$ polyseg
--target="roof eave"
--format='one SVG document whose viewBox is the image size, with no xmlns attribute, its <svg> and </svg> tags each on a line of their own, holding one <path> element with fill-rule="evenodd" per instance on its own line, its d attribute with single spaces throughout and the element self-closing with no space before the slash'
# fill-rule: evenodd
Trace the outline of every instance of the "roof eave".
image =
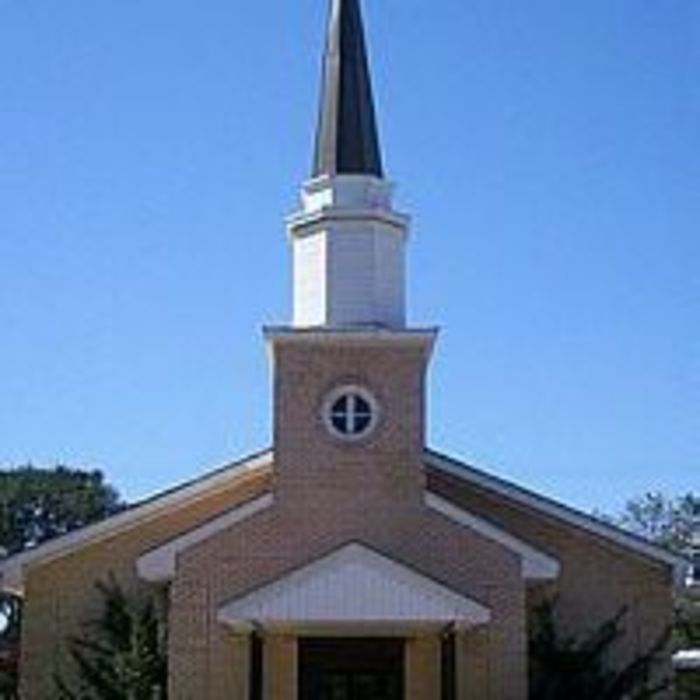
<svg viewBox="0 0 700 700">
<path fill-rule="evenodd" d="M 20 552 L 0 562 L 0 589 L 19 595 L 23 595 L 25 572 L 29 567 L 48 562 L 68 555 L 80 548 L 94 544 L 160 516 L 172 508 L 204 498 L 217 491 L 230 485 L 232 478 L 237 480 L 250 475 L 256 475 L 271 468 L 274 457 L 273 450 L 264 450 L 201 477 L 136 504 L 130 508 L 106 519 L 71 532 L 51 540 L 33 549 Z"/>
<path fill-rule="evenodd" d="M 689 564 L 686 558 L 615 526 L 604 522 L 562 503 L 536 493 L 506 480 L 492 475 L 444 454 L 428 449 L 425 453 L 426 464 L 484 489 L 503 496 L 512 501 L 544 515 L 599 537 L 643 557 L 673 568 L 675 583 L 680 584 Z"/>
</svg>

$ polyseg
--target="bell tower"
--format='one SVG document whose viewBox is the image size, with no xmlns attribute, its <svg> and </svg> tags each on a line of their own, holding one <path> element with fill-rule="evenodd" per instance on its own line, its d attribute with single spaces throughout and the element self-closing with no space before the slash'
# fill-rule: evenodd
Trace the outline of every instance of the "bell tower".
<svg viewBox="0 0 700 700">
<path fill-rule="evenodd" d="M 322 95 L 312 178 L 302 189 L 302 210 L 289 219 L 288 226 L 292 242 L 294 271 L 294 326 L 300 328 L 382 327 L 399 329 L 405 325 L 405 250 L 409 220 L 392 209 L 392 185 L 385 181 L 359 0 L 333 0 L 324 62 Z"/>
<path fill-rule="evenodd" d="M 302 186 L 300 210 L 287 220 L 293 263 L 293 319 L 291 325 L 265 329 L 274 362 L 274 436 L 277 491 L 280 498 L 294 495 L 295 508 L 303 498 L 331 504 L 338 514 L 354 504 L 359 514 L 372 498 L 407 499 L 415 504 L 422 497 L 425 408 L 425 370 L 436 337 L 436 330 L 407 328 L 405 273 L 409 218 L 392 207 L 393 189 L 384 172 L 359 0 L 332 0 L 324 60 L 321 103 L 311 179 Z"/>
</svg>

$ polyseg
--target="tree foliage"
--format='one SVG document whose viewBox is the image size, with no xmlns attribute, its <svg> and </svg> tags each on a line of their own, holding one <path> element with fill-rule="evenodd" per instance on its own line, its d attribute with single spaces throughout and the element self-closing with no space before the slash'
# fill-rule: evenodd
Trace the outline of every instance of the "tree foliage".
<svg viewBox="0 0 700 700">
<path fill-rule="evenodd" d="M 700 495 L 691 493 L 675 498 L 670 498 L 659 492 L 649 492 L 643 496 L 628 501 L 621 515 L 613 520 L 620 526 L 657 544 L 677 552 L 686 552 L 693 544 L 694 536 L 698 535 L 697 529 L 700 522 Z"/>
<path fill-rule="evenodd" d="M 37 546 L 48 540 L 109 516 L 123 507 L 117 491 L 106 482 L 102 472 L 77 470 L 61 466 L 54 469 L 43 469 L 27 466 L 15 470 L 0 471 L 0 545 L 8 555 Z"/>
<path fill-rule="evenodd" d="M 102 519 L 120 510 L 123 506 L 117 491 L 106 483 L 102 472 L 77 470 L 60 467 L 53 469 L 41 469 L 30 466 L 0 472 L 0 550 L 5 557 L 35 547 L 55 537 Z M 0 592 L 0 699 L 13 700 L 17 695 L 19 646 L 21 631 L 22 605 L 18 598 L 10 594 Z"/>
<path fill-rule="evenodd" d="M 668 678 L 655 678 L 657 669 L 663 664 L 670 636 L 670 629 L 662 635 L 645 651 L 620 669 L 610 662 L 616 643 L 624 634 L 624 621 L 628 611 L 624 609 L 580 639 L 561 634 L 556 614 L 556 602 L 546 601 L 535 609 L 531 620 L 529 648 L 530 664 L 530 700 L 592 700 L 648 700 L 665 691 L 672 682 Z"/>
<path fill-rule="evenodd" d="M 700 564 L 700 495 L 691 493 L 675 498 L 669 498 L 658 492 L 650 492 L 643 496 L 629 501 L 621 515 L 612 519 L 616 524 L 675 552 L 684 554 L 695 561 L 694 577 L 698 577 Z M 677 591 L 675 603 L 675 622 L 673 640 L 674 649 L 700 649 L 700 597 L 690 589 Z"/>
<path fill-rule="evenodd" d="M 677 700 L 698 700 L 700 697 L 700 675 L 696 672 L 686 672 L 677 674 L 676 683 L 676 696 Z"/>
<path fill-rule="evenodd" d="M 683 596 L 679 596 L 676 602 L 676 614 L 675 647 L 681 649 L 700 649 L 700 600 L 698 595 L 687 594 Z"/>
<path fill-rule="evenodd" d="M 59 677 L 56 681 L 60 700 L 165 700 L 167 685 L 167 662 L 164 635 L 152 600 L 142 604 L 129 600 L 113 578 L 97 585 L 103 604 L 102 614 L 98 619 L 86 625 L 84 635 L 70 640 L 70 652 L 76 671 L 77 681 L 72 684 Z"/>
<path fill-rule="evenodd" d="M 18 690 L 19 680 L 19 651 L 18 647 L 12 647 L 5 645 L 0 651 L 0 698 L 3 700 L 19 700 Z"/>
</svg>

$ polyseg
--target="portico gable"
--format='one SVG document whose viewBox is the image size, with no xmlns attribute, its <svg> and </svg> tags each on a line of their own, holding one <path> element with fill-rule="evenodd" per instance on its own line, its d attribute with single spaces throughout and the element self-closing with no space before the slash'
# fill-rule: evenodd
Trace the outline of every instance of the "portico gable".
<svg viewBox="0 0 700 700">
<path fill-rule="evenodd" d="M 224 605 L 218 611 L 218 621 L 240 632 L 247 632 L 253 629 L 276 630 L 293 630 L 299 634 L 367 633 L 404 634 L 409 630 L 450 625 L 463 629 L 488 623 L 491 617 L 490 610 L 485 605 L 455 592 L 415 570 L 359 543 L 351 543 L 278 579 Z"/>
</svg>

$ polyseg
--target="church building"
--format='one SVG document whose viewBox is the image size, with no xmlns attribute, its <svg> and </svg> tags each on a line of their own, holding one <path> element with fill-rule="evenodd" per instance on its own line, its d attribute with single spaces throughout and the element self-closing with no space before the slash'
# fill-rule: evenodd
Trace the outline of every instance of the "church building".
<svg viewBox="0 0 700 700">
<path fill-rule="evenodd" d="M 300 208 L 287 221 L 293 264 L 293 320 L 263 331 L 273 372 L 273 446 L 88 526 L 2 562 L 2 588 L 20 594 L 25 600 L 21 666 L 23 700 L 56 699 L 55 674 L 71 675 L 68 641 L 99 613 L 101 601 L 94 584 L 113 575 L 127 594 L 138 600 L 157 597 L 168 632 L 169 696 L 172 700 L 525 700 L 528 696 L 528 632 L 533 606 L 554 595 L 566 633 L 580 636 L 627 607 L 626 634 L 617 646 L 620 664 L 648 648 L 671 620 L 673 587 L 682 561 L 657 546 L 433 449 L 426 442 L 426 371 L 436 346 L 437 329 L 408 326 L 405 296 L 409 217 L 393 208 L 392 187 L 384 172 L 359 0 L 332 0 L 313 173 L 302 188 Z"/>
</svg>

